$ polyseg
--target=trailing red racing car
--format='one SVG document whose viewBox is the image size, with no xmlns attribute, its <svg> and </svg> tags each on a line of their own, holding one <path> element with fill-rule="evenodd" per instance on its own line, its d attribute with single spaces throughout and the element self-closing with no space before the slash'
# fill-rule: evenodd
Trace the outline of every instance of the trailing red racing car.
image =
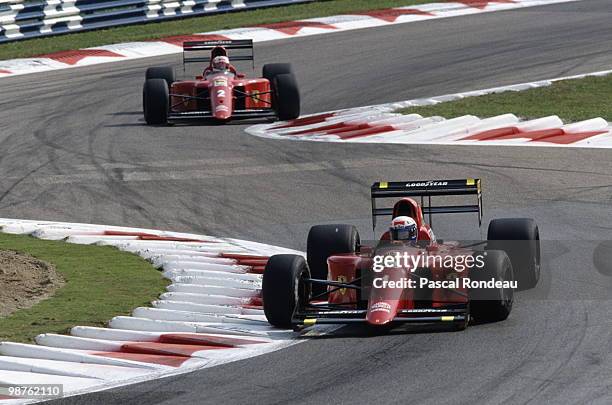
<svg viewBox="0 0 612 405">
<path fill-rule="evenodd" d="M 236 118 L 271 118 L 285 120 L 298 119 L 300 112 L 300 96 L 298 86 L 290 64 L 284 63 L 267 64 L 263 67 L 262 78 L 247 78 L 245 74 L 239 73 L 230 62 L 229 50 L 236 50 L 244 54 L 231 55 L 232 61 L 254 61 L 253 40 L 219 40 L 215 41 L 192 41 L 183 43 L 183 71 L 188 63 L 209 63 L 200 76 L 196 76 L 194 80 L 176 81 L 173 67 L 152 67 L 147 70 L 143 93 L 143 108 L 146 124 L 163 124 L 180 120 L 210 118 L 219 121 L 225 121 Z M 207 52 L 206 56 L 192 56 L 197 52 Z"/>
<path fill-rule="evenodd" d="M 540 246 L 538 225 L 531 219 L 523 218 L 494 219 L 489 222 L 487 241 L 462 242 L 437 240 L 432 229 L 424 220 L 424 213 L 430 220 L 434 214 L 477 213 L 480 226 L 482 219 L 481 179 L 455 180 L 384 182 L 375 183 L 371 189 L 373 225 L 375 230 L 377 216 L 392 216 L 391 227 L 375 242 L 367 246 L 361 242 L 357 229 L 351 225 L 317 225 L 310 229 L 307 242 L 307 260 L 298 255 L 276 255 L 271 257 L 264 271 L 262 290 L 264 312 L 269 322 L 278 327 L 298 329 L 316 324 L 338 324 L 359 323 L 378 327 L 406 323 L 444 323 L 463 330 L 471 320 L 482 323 L 506 320 L 511 312 L 515 290 L 535 288 L 540 276 Z M 476 197 L 476 204 L 432 206 L 432 198 L 444 197 L 456 201 L 472 195 Z M 383 198 L 400 198 L 392 207 L 378 209 L 376 201 Z"/>
</svg>

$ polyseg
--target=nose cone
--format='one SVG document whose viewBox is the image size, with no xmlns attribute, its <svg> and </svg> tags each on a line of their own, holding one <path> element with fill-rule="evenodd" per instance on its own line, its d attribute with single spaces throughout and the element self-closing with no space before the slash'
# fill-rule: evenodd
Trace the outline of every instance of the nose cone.
<svg viewBox="0 0 612 405">
<path fill-rule="evenodd" d="M 225 104 L 225 100 L 217 100 L 217 104 L 213 113 L 213 114 L 216 119 L 225 120 L 229 119 L 231 116 L 231 111 L 230 107 Z"/>
<path fill-rule="evenodd" d="M 214 118 L 221 120 L 226 120 L 232 117 L 231 116 L 233 111 L 233 88 L 227 78 L 223 77 L 215 77 L 212 81 L 212 86 L 210 90 L 212 114 Z"/>
<path fill-rule="evenodd" d="M 372 325 L 384 325 L 392 321 L 395 316 L 396 316 L 399 300 L 383 300 L 379 301 L 370 301 L 366 318 L 367 322 Z"/>
<path fill-rule="evenodd" d="M 367 322 L 373 325 L 383 325 L 393 320 L 397 313 L 400 300 L 403 292 L 403 288 L 389 287 L 378 288 L 372 287 L 370 294 L 370 296 L 366 318 Z M 384 278 L 388 281 L 391 277 L 387 277 Z"/>
<path fill-rule="evenodd" d="M 366 316 L 366 321 L 372 325 L 384 325 L 390 322 L 395 318 L 404 289 L 402 281 L 406 279 L 407 274 L 407 270 L 403 268 L 385 268 L 382 272 L 374 274 L 375 279 L 370 290 L 370 296 L 368 302 L 368 308 Z"/>
</svg>

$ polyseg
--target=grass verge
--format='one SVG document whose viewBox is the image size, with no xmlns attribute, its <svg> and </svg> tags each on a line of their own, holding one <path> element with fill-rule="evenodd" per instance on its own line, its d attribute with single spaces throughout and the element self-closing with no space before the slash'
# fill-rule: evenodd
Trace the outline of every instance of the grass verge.
<svg viewBox="0 0 612 405">
<path fill-rule="evenodd" d="M 102 326 L 114 316 L 128 314 L 136 307 L 146 305 L 160 293 L 168 283 L 147 261 L 133 254 L 121 251 L 109 246 L 76 245 L 63 242 L 39 240 L 28 236 L 0 234 L 0 249 L 24 252 L 55 265 L 58 272 L 64 277 L 66 284 L 51 297 L 38 303 L 31 308 L 19 310 L 5 318 L 0 318 L 0 341 L 31 342 L 36 335 L 49 332 L 66 333 L 74 325 Z"/>
<path fill-rule="evenodd" d="M 416 113 L 426 116 L 438 115 L 448 118 L 452 118 L 469 114 L 484 118 L 509 113 L 513 113 L 518 116 L 526 119 L 530 119 L 553 115 L 557 115 L 565 122 L 573 122 L 600 117 L 612 122 L 612 107 L 607 101 L 612 93 L 612 75 L 600 77 L 592 77 L 554 82 L 551 86 L 539 88 L 518 92 L 507 92 L 466 98 L 455 101 L 440 103 L 432 106 L 410 107 L 399 111 L 405 114 Z"/>
<path fill-rule="evenodd" d="M 428 3 L 433 0 L 328 0 L 305 4 L 259 9 L 250 11 L 234 12 L 154 23 L 135 25 L 42 38 L 19 41 L 0 45 L 0 59 L 23 58 L 55 52 L 124 42 L 148 40 L 177 35 L 187 35 L 199 32 L 204 32 L 248 26 L 281 22 L 300 19 L 322 17 L 345 13 L 356 12 Z"/>
</svg>

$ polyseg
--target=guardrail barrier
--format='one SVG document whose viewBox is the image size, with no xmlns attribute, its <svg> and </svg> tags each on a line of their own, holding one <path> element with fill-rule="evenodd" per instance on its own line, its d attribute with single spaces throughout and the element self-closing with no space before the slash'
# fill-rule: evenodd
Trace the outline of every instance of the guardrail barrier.
<svg viewBox="0 0 612 405">
<path fill-rule="evenodd" d="M 59 34 L 171 19 L 233 11 L 309 2 L 314 0 L 113 0 L 36 0 L 32 1 L 16 0 L 0 0 L 0 43 Z"/>
</svg>

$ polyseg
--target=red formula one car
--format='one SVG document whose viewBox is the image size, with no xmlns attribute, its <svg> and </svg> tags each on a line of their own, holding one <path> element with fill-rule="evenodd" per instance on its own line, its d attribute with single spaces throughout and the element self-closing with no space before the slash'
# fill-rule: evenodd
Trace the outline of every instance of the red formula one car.
<svg viewBox="0 0 612 405">
<path fill-rule="evenodd" d="M 152 67 L 147 70 L 143 94 L 143 107 L 146 124 L 164 124 L 178 120 L 211 118 L 220 121 L 225 121 L 236 118 L 266 118 L 288 120 L 297 118 L 300 113 L 300 98 L 298 86 L 290 64 L 283 63 L 269 64 L 263 67 L 262 78 L 247 78 L 243 73 L 238 73 L 230 61 L 254 61 L 253 40 L 220 40 L 216 41 L 192 41 L 183 43 L 183 71 L 188 63 L 209 63 L 202 73 L 193 80 L 176 81 L 173 67 Z M 229 55 L 228 51 L 237 51 L 236 55 Z M 206 52 L 205 56 L 199 55 L 195 52 Z"/>
<path fill-rule="evenodd" d="M 276 255 L 270 258 L 263 275 L 262 295 L 265 314 L 271 325 L 298 329 L 316 324 L 339 324 L 358 323 L 377 326 L 411 323 L 444 322 L 459 330 L 465 328 L 471 319 L 480 322 L 503 321 L 511 312 L 515 289 L 523 290 L 535 287 L 540 276 L 540 247 L 538 227 L 533 220 L 524 218 L 496 219 L 489 222 L 487 241 L 444 241 L 437 239 L 424 217 L 446 213 L 477 213 L 480 225 L 482 218 L 481 183 L 479 179 L 454 180 L 389 182 L 375 183 L 371 189 L 373 223 L 375 229 L 377 216 L 391 216 L 395 218 L 408 218 L 414 227 L 414 240 L 399 240 L 386 231 L 379 240 L 369 245 L 362 243 L 355 227 L 351 225 L 318 225 L 311 228 L 307 243 L 307 260 L 298 255 Z M 456 201 L 471 195 L 476 196 L 476 204 L 432 206 L 431 199 L 443 196 Z M 399 198 L 392 208 L 377 208 L 376 201 L 382 198 Z"/>
</svg>

